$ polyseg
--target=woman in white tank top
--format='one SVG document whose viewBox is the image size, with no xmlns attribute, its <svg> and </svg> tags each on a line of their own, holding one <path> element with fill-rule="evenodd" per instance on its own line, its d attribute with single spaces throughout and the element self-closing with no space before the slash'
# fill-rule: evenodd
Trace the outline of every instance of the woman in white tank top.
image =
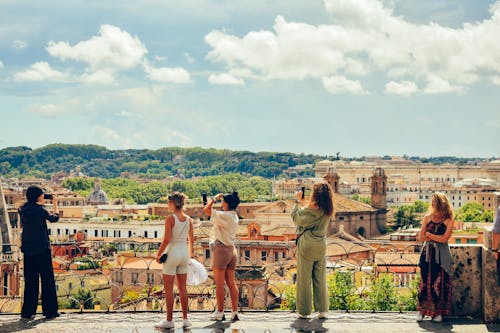
<svg viewBox="0 0 500 333">
<path fill-rule="evenodd" d="M 165 231 L 163 240 L 156 254 L 156 261 L 160 264 L 160 258 L 164 253 L 168 254 L 167 259 L 163 264 L 163 273 L 165 297 L 167 306 L 165 319 L 155 325 L 156 328 L 174 328 L 175 325 L 172 319 L 173 313 L 173 301 L 174 303 L 173 290 L 174 278 L 176 278 L 182 308 L 183 318 L 183 328 L 190 327 L 191 323 L 188 318 L 188 298 L 186 286 L 188 264 L 192 256 L 194 237 L 192 219 L 184 213 L 183 208 L 186 197 L 183 193 L 175 192 L 168 197 L 168 205 L 169 209 L 172 214 L 167 217 L 165 223 Z"/>
</svg>

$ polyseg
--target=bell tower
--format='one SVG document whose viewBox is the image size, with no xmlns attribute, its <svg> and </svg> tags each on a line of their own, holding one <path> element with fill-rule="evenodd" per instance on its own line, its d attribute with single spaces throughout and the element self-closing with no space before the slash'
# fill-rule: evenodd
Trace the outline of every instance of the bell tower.
<svg viewBox="0 0 500 333">
<path fill-rule="evenodd" d="M 372 207 L 376 209 L 376 215 L 374 223 L 376 224 L 372 225 L 372 230 L 376 230 L 375 226 L 381 234 L 385 232 L 387 220 L 387 215 L 386 215 L 388 211 L 387 206 L 387 177 L 385 173 L 384 169 L 380 168 L 376 168 L 373 174 L 370 178 L 371 182 L 371 203 Z"/>
<path fill-rule="evenodd" d="M 381 209 L 387 209 L 387 177 L 383 168 L 376 168 L 374 174 L 370 177 L 371 181 L 371 204 L 374 208 Z"/>
<path fill-rule="evenodd" d="M 333 166 L 329 166 L 331 167 L 328 167 L 326 175 L 323 178 L 326 182 L 330 184 L 334 193 L 338 193 L 339 191 L 339 183 L 340 177 Z"/>
</svg>

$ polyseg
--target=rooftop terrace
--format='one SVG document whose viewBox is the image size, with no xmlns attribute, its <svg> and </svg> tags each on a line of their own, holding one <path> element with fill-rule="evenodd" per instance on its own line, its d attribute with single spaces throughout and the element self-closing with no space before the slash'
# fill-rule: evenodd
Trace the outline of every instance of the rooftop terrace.
<svg viewBox="0 0 500 333">
<path fill-rule="evenodd" d="M 295 314 L 288 311 L 275 311 L 271 312 L 243 312 L 240 321 L 234 322 L 218 322 L 208 321 L 209 313 L 191 313 L 191 319 L 193 326 L 189 329 L 182 329 L 180 313 L 173 314 L 177 325 L 175 330 L 165 330 L 169 332 L 216 333 L 222 333 L 230 330 L 231 333 L 282 333 L 305 332 L 368 332 L 372 333 L 409 332 L 468 332 L 472 333 L 495 332 L 500 332 L 500 324 L 492 325 L 481 324 L 480 320 L 460 317 L 452 317 L 442 323 L 435 323 L 428 320 L 418 323 L 414 321 L 415 313 L 368 313 L 356 312 L 352 313 L 338 312 L 329 312 L 329 319 L 313 319 L 307 320 L 297 319 Z M 125 313 L 107 313 L 64 314 L 60 317 L 52 320 L 45 320 L 40 316 L 31 321 L 22 321 L 15 315 L 0 315 L 0 333 L 15 332 L 31 332 L 44 333 L 73 332 L 71 333 L 90 332 L 128 333 L 155 332 L 154 323 L 162 319 L 163 315 L 159 313 L 149 313 L 145 312 Z"/>
</svg>

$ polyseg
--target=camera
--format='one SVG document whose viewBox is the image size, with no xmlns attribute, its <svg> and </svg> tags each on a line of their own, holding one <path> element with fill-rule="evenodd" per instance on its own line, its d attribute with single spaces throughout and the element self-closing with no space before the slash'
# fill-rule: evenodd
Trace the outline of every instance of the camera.
<svg viewBox="0 0 500 333">
<path fill-rule="evenodd" d="M 47 200 L 51 200 L 53 199 L 53 195 L 51 194 L 44 194 L 44 199 Z"/>
<path fill-rule="evenodd" d="M 302 197 L 300 198 L 304 199 L 305 197 L 305 186 L 302 186 L 301 189 L 302 193 Z"/>
<path fill-rule="evenodd" d="M 207 203 L 207 195 L 206 193 L 202 193 L 203 206 L 204 205 L 208 204 Z"/>
</svg>

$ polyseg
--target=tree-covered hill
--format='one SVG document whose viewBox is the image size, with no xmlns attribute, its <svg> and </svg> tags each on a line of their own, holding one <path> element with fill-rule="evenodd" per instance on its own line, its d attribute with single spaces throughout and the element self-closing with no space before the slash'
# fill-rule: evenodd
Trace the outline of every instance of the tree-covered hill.
<svg viewBox="0 0 500 333">
<path fill-rule="evenodd" d="M 287 153 L 236 151 L 216 149 L 168 147 L 156 150 L 141 149 L 117 150 L 110 150 L 105 147 L 96 145 L 84 145 L 52 144 L 39 148 L 33 149 L 23 146 L 0 149 L 0 174 L 7 177 L 16 177 L 29 175 L 46 178 L 51 174 L 61 171 L 69 172 L 79 166 L 82 172 L 91 177 L 113 178 L 118 177 L 125 172 L 147 178 L 158 179 L 168 176 L 181 174 L 187 177 L 217 175 L 228 173 L 238 173 L 268 178 L 277 177 L 290 167 L 305 164 L 311 164 L 327 156 Z M 303 171 L 302 176 L 309 176 L 313 174 L 313 169 Z"/>
</svg>

